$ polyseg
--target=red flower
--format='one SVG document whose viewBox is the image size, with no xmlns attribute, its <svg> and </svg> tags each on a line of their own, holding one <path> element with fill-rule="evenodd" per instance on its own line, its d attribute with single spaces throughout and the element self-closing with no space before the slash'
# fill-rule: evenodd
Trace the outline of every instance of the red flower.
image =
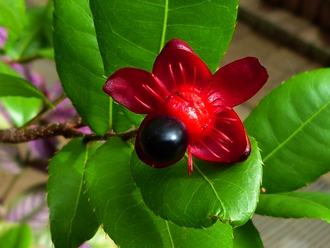
<svg viewBox="0 0 330 248">
<path fill-rule="evenodd" d="M 133 112 L 147 115 L 141 124 L 137 136 L 135 146 L 138 157 L 145 163 L 151 166 L 159 168 L 166 167 L 175 163 L 181 159 L 188 150 L 188 174 L 193 170 L 192 156 L 211 162 L 239 162 L 247 159 L 250 153 L 250 142 L 240 119 L 232 108 L 250 98 L 264 85 L 268 78 L 266 70 L 260 64 L 256 58 L 248 57 L 235 61 L 221 68 L 213 75 L 205 64 L 192 50 L 186 43 L 178 39 L 172 39 L 165 46 L 155 61 L 152 73 L 137 68 L 123 68 L 111 75 L 102 89 L 121 104 Z"/>
</svg>

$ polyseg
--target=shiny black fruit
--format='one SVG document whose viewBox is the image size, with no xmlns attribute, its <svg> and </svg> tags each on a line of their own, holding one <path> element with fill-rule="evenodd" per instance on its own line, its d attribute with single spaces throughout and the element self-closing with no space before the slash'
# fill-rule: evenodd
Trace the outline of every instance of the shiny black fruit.
<svg viewBox="0 0 330 248">
<path fill-rule="evenodd" d="M 149 120 L 141 129 L 140 134 L 140 144 L 143 150 L 147 156 L 154 160 L 158 162 L 165 163 L 171 162 L 176 160 L 183 156 L 187 148 L 189 139 L 186 127 L 183 122 L 174 117 L 165 115 L 157 115 Z"/>
</svg>

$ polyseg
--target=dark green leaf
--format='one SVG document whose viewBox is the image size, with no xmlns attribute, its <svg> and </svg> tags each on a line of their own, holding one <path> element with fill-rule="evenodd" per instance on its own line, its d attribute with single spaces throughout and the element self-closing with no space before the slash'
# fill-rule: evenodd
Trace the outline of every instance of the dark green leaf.
<svg viewBox="0 0 330 248">
<path fill-rule="evenodd" d="M 132 158 L 132 174 L 141 192 L 147 206 L 158 215 L 179 225 L 201 228 L 213 225 L 219 219 L 223 222 L 229 222 L 234 226 L 239 226 L 247 222 L 254 213 L 258 199 L 262 174 L 262 167 L 260 154 L 256 142 L 251 138 L 252 149 L 252 153 L 247 161 L 231 165 L 208 163 L 199 160 L 195 160 L 193 173 L 189 177 L 187 174 L 187 159 L 183 159 L 175 165 L 161 169 L 155 169 L 146 165 L 138 159 L 134 151 Z"/>
<path fill-rule="evenodd" d="M 49 37 L 49 33 L 51 33 L 51 29 L 52 21 L 51 17 L 52 5 L 52 1 L 49 1 L 49 4 L 45 6 L 40 6 L 31 8 L 27 10 L 27 19 L 22 35 L 17 41 L 15 37 L 11 38 L 10 36 L 6 46 L 6 53 L 13 59 L 17 60 L 23 57 L 32 57 L 37 56 L 39 48 L 40 49 L 52 46 L 51 45 L 51 37 Z"/>
<path fill-rule="evenodd" d="M 65 92 L 72 102 L 76 109 L 83 119 L 85 123 L 89 125 L 92 130 L 99 134 L 104 134 L 112 126 L 110 108 L 110 98 L 102 91 L 102 87 L 105 82 L 102 60 L 98 49 L 93 22 L 88 3 L 88 1 L 82 0 L 56 0 L 54 8 L 54 45 L 55 59 L 59 76 Z"/>
<path fill-rule="evenodd" d="M 47 186 L 48 196 L 48 203 L 50 210 L 50 227 L 52 235 L 52 239 L 56 247 L 63 248 L 77 247 L 87 240 L 93 237 L 99 226 L 94 213 L 88 201 L 83 184 L 83 175 L 86 163 L 88 159 L 94 152 L 98 145 L 97 143 L 84 143 L 81 138 L 73 140 L 52 158 L 49 165 L 49 181 Z"/>
<path fill-rule="evenodd" d="M 260 194 L 260 201 L 257 208 L 256 212 L 257 214 L 283 218 L 316 218 L 324 220 L 330 223 L 330 195 L 325 193 L 305 192 L 287 192 L 289 193 L 267 194 Z"/>
<path fill-rule="evenodd" d="M 112 106 L 113 109 L 109 112 L 115 113 L 111 116 L 113 116 L 113 121 L 112 119 L 113 126 L 113 130 L 114 128 L 115 132 L 124 132 L 133 127 L 132 123 L 128 119 L 123 111 L 124 108 L 120 105 L 116 103 L 112 104 Z"/>
<path fill-rule="evenodd" d="M 40 111 L 42 107 L 42 100 L 35 98 L 12 97 L 11 97 L 2 97 L 0 100 L 3 105 L 4 108 L 7 112 L 11 120 L 16 127 L 21 127 L 27 122 L 36 116 Z"/>
<path fill-rule="evenodd" d="M 265 166 L 264 169 L 263 186 L 267 193 L 272 193 L 290 191 L 297 189 L 315 180 L 320 176 L 330 170 L 330 134 L 329 130 L 330 114 L 330 69 L 323 69 L 301 74 L 290 79 L 278 87 L 263 99 L 247 118 L 244 123 L 249 135 L 255 137 L 259 145 Z"/>
<path fill-rule="evenodd" d="M 212 71 L 215 71 L 221 58 L 225 52 L 230 41 L 236 21 L 238 0 L 212 1 L 200 1 L 196 0 L 190 1 L 181 0 L 133 1 L 124 0 L 120 1 L 98 0 L 90 0 L 91 7 L 96 28 L 97 36 L 106 74 L 109 75 L 119 68 L 131 66 L 145 69 L 150 71 L 154 60 L 159 52 L 167 41 L 172 38 L 181 38 L 191 45 L 195 51 L 208 65 Z"/>
<path fill-rule="evenodd" d="M 29 82 L 22 78 L 15 76 L 14 76 L 7 74 L 0 73 L 0 87 L 1 89 L 0 93 L 0 97 L 12 96 L 29 97 L 36 98 L 44 100 L 48 103 L 48 100 L 40 90 Z"/>
<path fill-rule="evenodd" d="M 22 34 L 25 20 L 25 1 L 23 0 L 0 0 L 0 7 L 1 11 L 0 20 L 0 26 L 8 28 L 10 30 L 18 37 Z"/>
<path fill-rule="evenodd" d="M 210 228 L 206 229 L 197 229 L 183 228 L 170 223 L 154 215 L 144 204 L 140 193 L 130 175 L 129 163 L 131 150 L 128 145 L 118 138 L 111 138 L 100 148 L 97 151 L 89 161 L 87 165 L 86 174 L 87 192 L 90 197 L 92 205 L 95 209 L 99 222 L 102 222 L 105 230 L 114 241 L 121 247 L 126 248 L 142 247 L 146 248 L 151 247 L 208 247 L 212 248 L 221 247 L 232 248 L 232 227 L 228 224 L 218 223 Z"/>
<path fill-rule="evenodd" d="M 33 243 L 33 235 L 32 230 L 30 226 L 26 224 L 11 224 L 2 222 L 1 224 L 0 222 L 0 247 L 9 248 L 28 248 L 32 247 Z"/>
<path fill-rule="evenodd" d="M 138 128 L 145 117 L 145 115 L 137 114 L 134 113 L 130 111 L 126 108 L 120 105 L 119 106 L 120 108 L 125 117 L 136 127 L 134 128 Z"/>
<path fill-rule="evenodd" d="M 250 220 L 242 226 L 234 229 L 233 231 L 234 237 L 234 243 L 233 247 L 236 248 L 262 248 L 264 247 L 258 231 L 251 220 Z"/>
</svg>

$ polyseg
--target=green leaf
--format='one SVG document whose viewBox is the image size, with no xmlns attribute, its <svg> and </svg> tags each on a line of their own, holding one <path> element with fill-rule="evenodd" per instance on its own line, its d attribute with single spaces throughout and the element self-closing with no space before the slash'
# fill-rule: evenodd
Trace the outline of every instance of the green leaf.
<svg viewBox="0 0 330 248">
<path fill-rule="evenodd" d="M 137 129 L 142 121 L 146 115 L 136 114 L 130 111 L 121 105 L 117 104 L 118 103 L 113 103 L 113 108 L 112 112 L 114 113 L 113 116 L 113 129 L 117 132 L 123 132 L 133 128 Z"/>
<path fill-rule="evenodd" d="M 98 143 L 84 143 L 82 138 L 71 140 L 60 152 L 59 152 L 51 159 L 49 166 L 49 179 L 47 187 L 48 195 L 48 203 L 50 210 L 50 227 L 53 241 L 56 247 L 65 248 L 77 247 L 87 240 L 93 237 L 99 226 L 94 213 L 88 201 L 83 184 L 83 175 L 86 163 L 89 157 L 94 153 L 95 149 L 99 146 Z"/>
<path fill-rule="evenodd" d="M 216 1 L 217 0 L 205 1 L 200 1 L 196 0 L 190 1 L 181 0 L 133 1 L 124 0 L 120 1 L 98 0 L 90 0 L 90 5 L 92 10 L 97 36 L 106 74 L 109 75 L 119 68 L 132 66 L 150 71 L 154 60 L 166 42 L 172 38 L 180 38 L 190 44 L 195 51 L 206 63 L 213 72 L 217 69 L 219 62 L 226 50 L 234 30 L 237 14 L 238 1 L 234 0 Z"/>
<path fill-rule="evenodd" d="M 120 105 L 116 103 L 115 102 L 112 106 L 112 112 L 116 113 L 117 114 L 113 115 L 113 128 L 115 131 L 116 132 L 124 132 L 131 128 L 133 128 L 132 122 L 130 121 L 129 120 L 125 114 L 126 113 L 122 110 L 126 109 L 124 108 Z"/>
<path fill-rule="evenodd" d="M 4 61 L 0 61 L 0 75 L 3 74 L 8 74 L 14 76 L 20 77 L 20 74 L 6 63 Z"/>
<path fill-rule="evenodd" d="M 23 78 L 7 74 L 1 73 L 0 74 L 0 87 L 1 89 L 0 93 L 0 97 L 12 96 L 29 97 L 36 98 L 44 100 L 48 103 L 48 99 L 46 97 L 39 89 L 29 82 L 24 79 Z"/>
<path fill-rule="evenodd" d="M 18 37 L 22 34 L 25 18 L 25 1 L 23 0 L 0 0 L 0 7 L 1 11 L 0 20 L 0 26 L 8 28 L 11 32 L 12 32 Z"/>
<path fill-rule="evenodd" d="M 233 231 L 234 237 L 234 243 L 233 247 L 236 248 L 262 248 L 264 247 L 258 231 L 251 220 L 250 220 L 242 226 L 234 229 Z"/>
<path fill-rule="evenodd" d="M 43 58 L 50 59 L 50 60 L 54 60 L 54 52 L 53 48 L 44 48 L 46 49 L 41 49 L 37 51 L 37 55 Z"/>
<path fill-rule="evenodd" d="M 15 126 L 19 127 L 23 126 L 26 122 L 30 120 L 38 114 L 42 107 L 42 99 L 46 101 L 46 103 L 50 104 L 48 100 L 40 90 L 32 84 L 24 79 L 21 78 L 17 71 L 13 70 L 11 67 L 4 63 L 0 63 L 0 86 L 2 89 L 0 92 L 0 100 Z"/>
<path fill-rule="evenodd" d="M 254 213 L 258 199 L 260 188 L 262 173 L 262 167 L 260 154 L 256 142 L 251 138 L 252 149 L 252 153 L 247 161 L 231 165 L 211 163 L 207 163 L 200 160 L 194 160 L 194 171 L 189 177 L 187 174 L 187 159 L 183 159 L 176 164 L 166 168 L 160 169 L 155 169 L 146 165 L 139 160 L 135 152 L 133 154 L 131 164 L 131 168 L 133 177 L 141 191 L 143 199 L 148 207 L 156 214 L 176 224 L 183 226 L 202 228 L 213 225 L 218 219 L 223 222 L 228 222 L 234 226 L 239 226 L 247 222 Z"/>
<path fill-rule="evenodd" d="M 34 7 L 27 10 L 27 21 L 24 27 L 22 35 L 17 41 L 15 37 L 11 38 L 10 36 L 6 46 L 6 52 L 12 59 L 17 60 L 23 57 L 33 57 L 38 55 L 38 49 L 48 48 L 52 45 L 51 37 L 49 37 L 49 33 L 51 33 L 52 19 L 51 20 L 52 1 L 49 1 L 48 5 L 42 6 Z"/>
<path fill-rule="evenodd" d="M 54 47 L 55 59 L 58 73 L 65 92 L 84 121 L 92 130 L 98 134 L 103 134 L 111 127 L 110 98 L 102 91 L 102 87 L 105 82 L 103 66 L 96 38 L 93 22 L 88 3 L 88 1 L 82 0 L 56 0 L 54 6 Z"/>
<path fill-rule="evenodd" d="M 247 118 L 244 123 L 248 133 L 256 139 L 259 145 L 265 166 L 264 169 L 263 186 L 267 193 L 272 193 L 290 191 L 300 188 L 315 180 L 320 176 L 330 170 L 330 155 L 329 151 L 330 143 L 330 134 L 329 130 L 330 114 L 330 69 L 323 69 L 301 74 L 288 80 L 274 90 L 263 99 Z"/>
<path fill-rule="evenodd" d="M 11 120 L 16 127 L 21 127 L 27 122 L 36 116 L 40 111 L 42 107 L 42 100 L 35 98 L 12 97 L 11 97 L 2 97 L 0 100 L 3 105 L 4 108 L 7 112 Z"/>
<path fill-rule="evenodd" d="M 27 248 L 32 247 L 33 243 L 33 235 L 31 227 L 27 224 L 14 224 L 10 223 L 0 222 L 0 247 L 9 248 Z"/>
<path fill-rule="evenodd" d="M 270 216 L 282 218 L 316 218 L 324 220 L 330 224 L 330 194 L 311 192 L 287 192 L 289 193 L 267 194 L 260 194 L 260 200 L 256 212 L 257 214 Z"/>
<path fill-rule="evenodd" d="M 183 228 L 170 223 L 154 215 L 144 204 L 140 193 L 131 177 L 129 165 L 130 155 L 132 149 L 119 138 L 113 137 L 100 147 L 89 161 L 87 165 L 86 176 L 87 192 L 90 198 L 92 205 L 96 212 L 99 222 L 102 222 L 105 230 L 109 235 L 119 246 L 124 248 L 145 247 L 210 247 L 214 248 L 219 247 L 232 247 L 232 227 L 228 224 L 218 223 L 210 228 L 206 229 L 199 229 Z"/>
</svg>

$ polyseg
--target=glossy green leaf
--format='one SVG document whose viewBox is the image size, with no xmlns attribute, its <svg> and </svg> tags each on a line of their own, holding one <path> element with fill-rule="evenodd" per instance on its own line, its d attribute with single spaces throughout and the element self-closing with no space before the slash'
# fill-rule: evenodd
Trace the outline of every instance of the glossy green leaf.
<svg viewBox="0 0 330 248">
<path fill-rule="evenodd" d="M 330 69 L 322 69 L 314 71 L 303 73 L 288 80 L 274 90 L 263 99 L 247 118 L 244 123 L 248 133 L 256 139 L 260 148 L 263 161 L 265 165 L 264 169 L 263 186 L 267 193 L 272 193 L 290 191 L 297 189 L 315 180 L 320 176 L 330 170 L 330 134 L 329 130 L 330 116 Z"/>
<path fill-rule="evenodd" d="M 228 224 L 218 223 L 210 228 L 206 229 L 201 229 L 183 228 L 170 223 L 156 216 L 145 206 L 140 193 L 131 177 L 129 165 L 131 148 L 119 138 L 111 138 L 100 148 L 96 152 L 87 164 L 86 175 L 87 192 L 90 198 L 92 205 L 96 212 L 99 222 L 102 222 L 104 229 L 109 235 L 120 247 L 126 248 L 142 247 L 146 248 L 161 247 L 202 247 L 209 248 L 232 247 L 232 227 Z"/>
<path fill-rule="evenodd" d="M 154 60 L 159 52 L 167 41 L 172 38 L 180 38 L 187 42 L 195 51 L 208 65 L 213 72 L 218 66 L 219 62 L 226 50 L 234 30 L 237 14 L 238 0 L 233 0 L 217 1 L 219 0 L 204 1 L 194 0 L 190 1 L 180 0 L 134 1 L 124 0 L 120 1 L 108 0 L 90 0 L 90 4 L 92 11 L 99 45 L 104 64 L 106 74 L 109 75 L 119 68 L 131 66 L 148 70 L 150 71 Z"/>
<path fill-rule="evenodd" d="M 0 0 L 0 7 L 1 11 L 0 20 L 0 26 L 8 28 L 10 30 L 18 37 L 22 34 L 25 18 L 25 1 L 23 0 Z"/>
<path fill-rule="evenodd" d="M 86 143 L 80 138 L 71 141 L 51 159 L 49 166 L 49 179 L 47 187 L 48 195 L 48 205 L 50 209 L 50 226 L 52 237 L 55 247 L 64 248 L 78 247 L 85 241 L 93 237 L 99 226 L 94 213 L 89 203 L 83 183 L 83 177 L 85 166 L 89 157 L 93 154 L 98 145 L 97 143 Z"/>
<path fill-rule="evenodd" d="M 2 97 L 0 100 L 4 108 L 7 112 L 11 120 L 16 127 L 21 127 L 26 123 L 33 118 L 39 113 L 41 109 L 43 104 L 42 100 L 35 98 L 12 97 L 11 97 Z"/>
<path fill-rule="evenodd" d="M 51 35 L 49 38 L 50 32 L 51 34 L 52 18 L 51 20 L 53 7 L 51 0 L 47 5 L 43 6 L 34 7 L 27 10 L 27 19 L 25 24 L 22 35 L 18 40 L 14 37 L 9 37 L 6 46 L 6 52 L 12 59 L 17 60 L 23 57 L 28 57 L 32 58 L 38 55 L 38 50 L 51 46 L 52 42 Z"/>
<path fill-rule="evenodd" d="M 252 138 L 252 153 L 247 161 L 231 165 L 208 163 L 198 160 L 194 160 L 194 170 L 190 176 L 187 175 L 187 159 L 183 159 L 176 164 L 166 168 L 160 169 L 155 169 L 146 165 L 138 159 L 134 151 L 131 162 L 132 173 L 133 177 L 141 191 L 144 200 L 146 204 L 155 214 L 182 226 L 201 228 L 213 225 L 218 220 L 225 222 L 230 222 L 231 225 L 236 226 L 242 225 L 250 219 L 254 212 L 258 199 L 262 175 L 262 167 L 260 154 L 256 143 Z"/>
<path fill-rule="evenodd" d="M 56 0 L 54 6 L 54 47 L 55 59 L 58 73 L 65 92 L 86 124 L 94 131 L 99 134 L 103 134 L 111 127 L 110 98 L 102 91 L 102 87 L 105 82 L 102 60 L 98 49 L 93 22 L 88 3 L 88 1 L 82 0 Z"/>
<path fill-rule="evenodd" d="M 27 224 L 14 224 L 10 223 L 0 222 L 0 247 L 7 248 L 28 248 L 32 247 L 33 243 L 33 233 L 31 227 Z"/>
<path fill-rule="evenodd" d="M 264 247 L 258 231 L 251 220 L 250 220 L 242 226 L 234 229 L 233 231 L 234 237 L 234 243 L 233 247 L 236 248 L 262 248 Z"/>
<path fill-rule="evenodd" d="M 330 194 L 311 192 L 287 192 L 289 193 L 267 194 L 260 194 L 260 200 L 256 212 L 257 214 L 270 216 L 282 218 L 316 218 L 324 220 L 330 224 Z"/>
</svg>

